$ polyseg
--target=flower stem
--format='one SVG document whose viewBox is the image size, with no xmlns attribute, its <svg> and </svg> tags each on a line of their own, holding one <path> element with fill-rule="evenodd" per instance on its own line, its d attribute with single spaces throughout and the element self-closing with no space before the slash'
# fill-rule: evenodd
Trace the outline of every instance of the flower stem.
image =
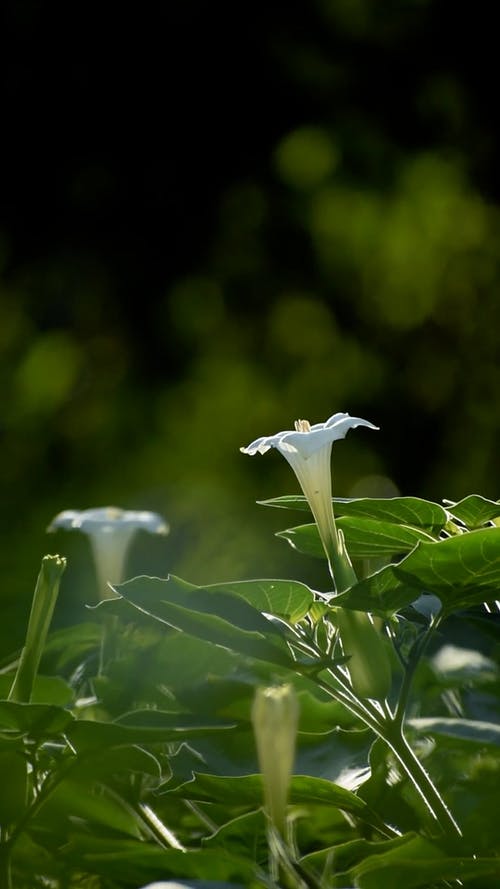
<svg viewBox="0 0 500 889">
<path fill-rule="evenodd" d="M 11 845 L 9 841 L 0 842 L 0 885 L 1 889 L 11 889 L 12 884 L 11 881 Z"/>
<path fill-rule="evenodd" d="M 391 719 L 389 711 L 384 718 L 381 713 L 373 714 L 369 711 L 365 701 L 357 701 L 354 697 L 334 688 L 325 681 L 317 680 L 319 686 L 342 704 L 387 744 L 423 800 L 427 808 L 443 832 L 455 836 L 462 836 L 461 830 L 437 789 L 403 734 L 402 724 L 395 717 Z"/>
<path fill-rule="evenodd" d="M 401 727 L 403 726 L 410 692 L 415 672 L 421 657 L 430 640 L 440 623 L 442 618 L 442 613 L 440 612 L 432 618 L 427 628 L 416 641 L 411 650 L 410 656 L 406 665 L 394 719 L 395 724 Z"/>
<path fill-rule="evenodd" d="M 393 723 L 392 727 L 393 731 L 385 732 L 382 736 L 413 784 L 431 814 L 444 833 L 457 837 L 462 837 L 462 832 L 460 828 L 436 787 L 406 739 L 400 725 Z"/>
</svg>

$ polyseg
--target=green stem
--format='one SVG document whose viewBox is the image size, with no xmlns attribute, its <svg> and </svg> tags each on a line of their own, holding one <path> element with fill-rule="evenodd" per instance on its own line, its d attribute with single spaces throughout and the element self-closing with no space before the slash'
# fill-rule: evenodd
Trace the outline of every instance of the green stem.
<svg viewBox="0 0 500 889">
<path fill-rule="evenodd" d="M 395 714 L 394 721 L 397 726 L 403 727 L 408 701 L 415 672 L 421 657 L 431 638 L 441 622 L 442 618 L 441 612 L 432 618 L 427 628 L 413 645 L 408 663 L 407 663 L 401 687 Z"/>
<path fill-rule="evenodd" d="M 382 723 L 368 710 L 363 701 L 359 700 L 353 696 L 337 689 L 325 681 L 316 678 L 315 681 L 319 688 L 321 688 L 333 698 L 346 707 L 349 711 L 363 722 L 379 736 L 383 737 L 382 733 L 383 727 Z M 339 681 L 332 668 L 329 672 L 333 675 L 336 680 Z"/>
<path fill-rule="evenodd" d="M 336 699 L 367 725 L 379 737 L 388 745 L 404 770 L 435 820 L 445 833 L 450 833 L 456 837 L 462 835 L 459 827 L 434 784 L 406 739 L 403 732 L 404 719 L 414 674 L 421 656 L 425 648 L 440 622 L 442 615 L 438 614 L 431 621 L 427 629 L 414 646 L 405 673 L 394 717 L 387 702 L 382 700 L 382 710 L 376 710 L 369 700 L 360 699 L 356 692 L 344 683 L 341 671 L 334 668 L 329 670 L 341 687 L 341 691 L 332 688 L 326 683 L 318 683 Z M 335 533 L 328 540 L 322 539 L 331 572 L 338 593 L 348 589 L 358 581 L 345 547 L 342 533 L 337 532 L 334 520 Z"/>
<path fill-rule="evenodd" d="M 11 881 L 11 845 L 9 841 L 0 842 L 0 889 L 11 889 L 12 884 Z"/>
<path fill-rule="evenodd" d="M 410 746 L 403 733 L 402 725 L 389 717 L 381 718 L 380 714 L 370 713 L 364 702 L 349 699 L 347 695 L 338 692 L 326 682 L 319 680 L 316 684 L 341 703 L 387 744 L 410 779 L 413 785 L 423 800 L 427 808 L 444 833 L 450 833 L 455 836 L 461 836 L 460 829 L 434 784 Z"/>
<path fill-rule="evenodd" d="M 43 785 L 38 794 L 30 803 L 19 820 L 13 828 L 9 840 L 11 848 L 31 820 L 35 817 L 50 795 L 60 784 L 67 776 L 75 766 L 75 759 L 71 759 L 65 763 L 55 775 L 51 778 L 46 778 Z M 2 888 L 0 883 L 0 889 Z"/>
<path fill-rule="evenodd" d="M 405 737 L 401 726 L 393 723 L 393 732 L 383 738 L 410 779 L 431 814 L 444 833 L 457 837 L 462 836 L 462 832 L 449 809 L 426 771 Z"/>
<path fill-rule="evenodd" d="M 119 620 L 116 615 L 104 613 L 101 640 L 98 675 L 100 676 L 104 674 L 110 662 L 116 659 L 119 640 Z"/>
</svg>

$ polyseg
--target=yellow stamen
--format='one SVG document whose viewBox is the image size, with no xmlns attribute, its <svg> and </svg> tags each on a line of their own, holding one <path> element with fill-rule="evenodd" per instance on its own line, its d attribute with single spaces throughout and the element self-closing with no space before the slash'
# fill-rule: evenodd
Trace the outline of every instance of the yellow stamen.
<svg viewBox="0 0 500 889">
<path fill-rule="evenodd" d="M 311 427 L 308 420 L 298 419 L 300 420 L 295 421 L 294 425 L 297 432 L 307 433 L 311 431 Z"/>
</svg>

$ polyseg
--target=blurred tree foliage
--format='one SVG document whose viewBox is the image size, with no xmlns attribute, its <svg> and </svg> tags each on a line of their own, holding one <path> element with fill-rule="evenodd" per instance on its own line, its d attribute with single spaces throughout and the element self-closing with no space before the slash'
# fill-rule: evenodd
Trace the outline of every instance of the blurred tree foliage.
<svg viewBox="0 0 500 889">
<path fill-rule="evenodd" d="M 0 651 L 19 645 L 39 557 L 57 549 L 73 555 L 56 621 L 71 621 L 87 600 L 93 579 L 83 541 L 45 539 L 44 528 L 58 510 L 110 504 L 161 511 L 173 526 L 170 539 L 148 552 L 139 545 L 130 571 L 173 571 L 196 582 L 281 574 L 312 578 L 317 570 L 272 537 L 281 516 L 254 506 L 254 500 L 297 490 L 283 460 L 247 460 L 237 450 L 256 436 L 284 429 L 298 416 L 320 421 L 340 409 L 381 424 L 381 434 L 360 436 L 335 450 L 334 481 L 336 495 L 395 492 L 457 498 L 473 490 L 495 498 L 499 493 L 498 441 L 500 232 L 497 123 L 494 115 L 493 22 L 442 0 L 314 0 L 310 3 L 221 7 L 198 0 L 122 8 L 9 0 L 2 5 L 2 113 L 4 124 L 0 222 L 1 517 L 0 556 L 3 610 Z"/>
</svg>

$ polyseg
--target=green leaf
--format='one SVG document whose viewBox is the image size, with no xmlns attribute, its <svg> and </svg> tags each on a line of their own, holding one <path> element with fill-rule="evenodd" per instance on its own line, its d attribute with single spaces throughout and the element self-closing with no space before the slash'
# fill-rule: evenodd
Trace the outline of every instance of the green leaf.
<svg viewBox="0 0 500 889">
<path fill-rule="evenodd" d="M 327 847 L 305 855 L 300 859 L 301 863 L 314 866 L 317 870 L 322 870 L 335 862 L 335 870 L 339 873 L 344 873 L 352 869 L 359 863 L 370 856 L 382 854 L 407 843 L 414 834 L 409 834 L 393 839 L 374 842 L 363 839 L 357 839 L 332 847 Z"/>
<path fill-rule="evenodd" d="M 27 761 L 22 751 L 10 745 L 0 746 L 0 785 L 2 789 L 0 795 L 0 824 L 6 826 L 16 821 L 24 812 L 27 801 Z"/>
<path fill-rule="evenodd" d="M 243 726 L 237 730 L 208 735 L 184 746 L 170 761 L 175 777 L 175 785 L 167 782 L 162 785 L 162 790 L 167 791 L 192 778 L 193 773 L 205 772 L 212 775 L 232 776 L 236 778 L 256 774 L 258 770 L 254 734 L 251 726 Z M 330 732 L 319 735 L 305 733 L 298 736 L 295 766 L 296 773 L 320 778 L 329 782 L 352 781 L 353 786 L 362 776 L 366 777 L 366 766 L 367 756 L 372 740 L 369 730 L 341 731 L 332 728 Z M 189 748 L 195 748 L 197 756 L 189 752 Z"/>
<path fill-rule="evenodd" d="M 500 752 L 500 725 L 484 721 L 459 718 L 429 717 L 425 718 L 417 718 L 409 720 L 409 725 L 420 733 L 432 736 L 446 736 L 483 747 L 492 746 L 496 752 Z"/>
<path fill-rule="evenodd" d="M 145 711 L 137 711 L 123 718 L 123 722 L 106 723 L 89 720 L 77 720 L 67 730 L 67 736 L 77 753 L 104 748 L 135 744 L 180 741 L 190 738 L 203 737 L 214 732 L 233 729 L 235 724 L 216 720 L 209 722 L 194 716 L 160 711 L 149 710 Z"/>
<path fill-rule="evenodd" d="M 423 528 L 435 536 L 442 530 L 448 519 L 447 511 L 440 505 L 417 497 L 398 497 L 394 498 L 371 498 L 349 499 L 333 498 L 334 516 L 364 517 L 391 523 Z M 290 495 L 257 502 L 273 507 L 311 511 L 306 497 L 300 495 Z"/>
<path fill-rule="evenodd" d="M 154 844 L 141 841 L 116 839 L 108 837 L 102 838 L 80 834 L 73 837 L 64 849 L 64 854 L 72 868 L 88 873 L 97 874 L 127 886 L 140 885 L 147 881 L 158 881 L 170 878 L 199 878 L 203 880 L 224 881 L 239 881 L 248 886 L 260 885 L 256 878 L 256 866 L 253 861 L 225 852 L 222 856 L 219 849 L 189 850 L 189 854 L 173 849 L 166 849 Z"/>
<path fill-rule="evenodd" d="M 405 842 L 395 844 L 393 848 L 378 855 L 372 855 L 366 858 L 349 871 L 350 878 L 362 889 L 378 889 L 382 886 L 386 889 L 426 889 L 439 880 L 462 880 L 484 878 L 500 878 L 500 859 L 496 858 L 487 859 L 458 857 L 446 857 L 440 849 L 422 837 L 408 836 Z"/>
<path fill-rule="evenodd" d="M 352 558 L 368 558 L 389 557 L 411 551 L 419 541 L 435 542 L 425 530 L 364 517 L 344 517 L 337 519 L 337 527 L 343 531 L 348 552 Z M 315 524 L 309 524 L 278 532 L 276 536 L 287 539 L 292 546 L 303 553 L 325 559 L 324 550 Z"/>
<path fill-rule="evenodd" d="M 202 847 L 218 849 L 222 852 L 227 850 L 231 853 L 253 858 L 258 861 L 266 861 L 268 848 L 267 837 L 267 820 L 263 811 L 259 810 L 249 812 L 234 818 L 227 822 L 215 832 L 202 840 Z"/>
<path fill-rule="evenodd" d="M 295 581 L 272 579 L 263 579 L 210 585 L 203 588 L 210 591 L 236 594 L 261 612 L 267 612 L 293 622 L 301 620 L 308 612 L 314 601 L 314 593 L 305 584 Z"/>
<path fill-rule="evenodd" d="M 35 679 L 32 691 L 31 699 L 33 703 L 39 703 L 52 704 L 63 707 L 71 703 L 74 698 L 74 691 L 62 677 L 56 676 L 45 676 L 38 674 Z M 0 675 L 0 698 L 7 698 L 12 682 L 13 677 L 10 673 L 5 675 Z"/>
<path fill-rule="evenodd" d="M 64 732 L 74 720 L 71 713 L 59 707 L 53 705 L 32 703 L 28 704 L 11 701 L 0 701 L 0 732 L 14 732 L 29 735 L 33 737 L 47 737 Z"/>
<path fill-rule="evenodd" d="M 463 534 L 434 543 L 419 543 L 415 549 L 399 563 L 386 566 L 336 598 L 335 604 L 354 609 L 371 611 L 388 617 L 412 602 L 423 592 L 430 592 L 439 597 L 445 612 L 467 608 L 497 598 L 500 590 L 500 528 L 490 528 Z"/>
<path fill-rule="evenodd" d="M 259 808 L 263 803 L 263 784 L 261 775 L 249 775 L 233 777 L 211 775 L 195 772 L 193 780 L 175 788 L 172 792 L 175 796 L 199 802 L 220 802 L 227 806 Z M 346 789 L 324 779 L 305 776 L 292 776 L 290 784 L 290 803 L 295 804 L 319 804 L 341 809 L 361 817 L 366 816 L 369 810 L 365 802 Z"/>
<path fill-rule="evenodd" d="M 139 577 L 115 587 L 118 593 L 135 607 L 160 621 L 187 633 L 265 661 L 289 666 L 293 663 L 289 650 L 281 631 L 258 611 L 239 596 L 201 588 L 192 588 L 171 575 L 167 580 L 148 577 Z M 107 606 L 105 602 L 98 608 Z"/>
<path fill-rule="evenodd" d="M 103 829 L 115 836 L 119 833 L 136 838 L 142 837 L 142 826 L 141 821 L 132 809 L 124 803 L 118 794 L 106 788 L 103 783 L 80 776 L 75 769 L 75 774 L 71 771 L 60 783 L 56 784 L 40 810 L 38 817 L 43 825 L 51 824 L 53 831 L 61 834 L 66 840 L 68 832 L 73 832 L 72 822 L 77 819 L 87 833 L 92 826 L 99 831 Z"/>
<path fill-rule="evenodd" d="M 42 667 L 48 658 L 57 671 L 65 669 L 69 665 L 73 665 L 84 659 L 88 653 L 100 648 L 102 640 L 102 626 L 96 622 L 82 622 L 76 625 L 62 628 L 50 632 L 44 648 Z"/>
<path fill-rule="evenodd" d="M 161 769 L 158 760 L 148 750 L 136 745 L 120 746 L 103 747 L 96 750 L 85 749 L 73 762 L 71 770 L 72 778 L 86 781 L 89 785 L 94 781 L 98 780 L 105 783 L 110 783 L 115 775 L 123 778 L 125 773 L 133 773 L 147 775 L 157 779 L 161 779 Z"/>
<path fill-rule="evenodd" d="M 500 501 L 491 501 L 479 495 L 470 495 L 455 503 L 447 504 L 447 509 L 452 516 L 462 522 L 470 529 L 477 529 L 496 518 L 500 516 Z"/>
</svg>

